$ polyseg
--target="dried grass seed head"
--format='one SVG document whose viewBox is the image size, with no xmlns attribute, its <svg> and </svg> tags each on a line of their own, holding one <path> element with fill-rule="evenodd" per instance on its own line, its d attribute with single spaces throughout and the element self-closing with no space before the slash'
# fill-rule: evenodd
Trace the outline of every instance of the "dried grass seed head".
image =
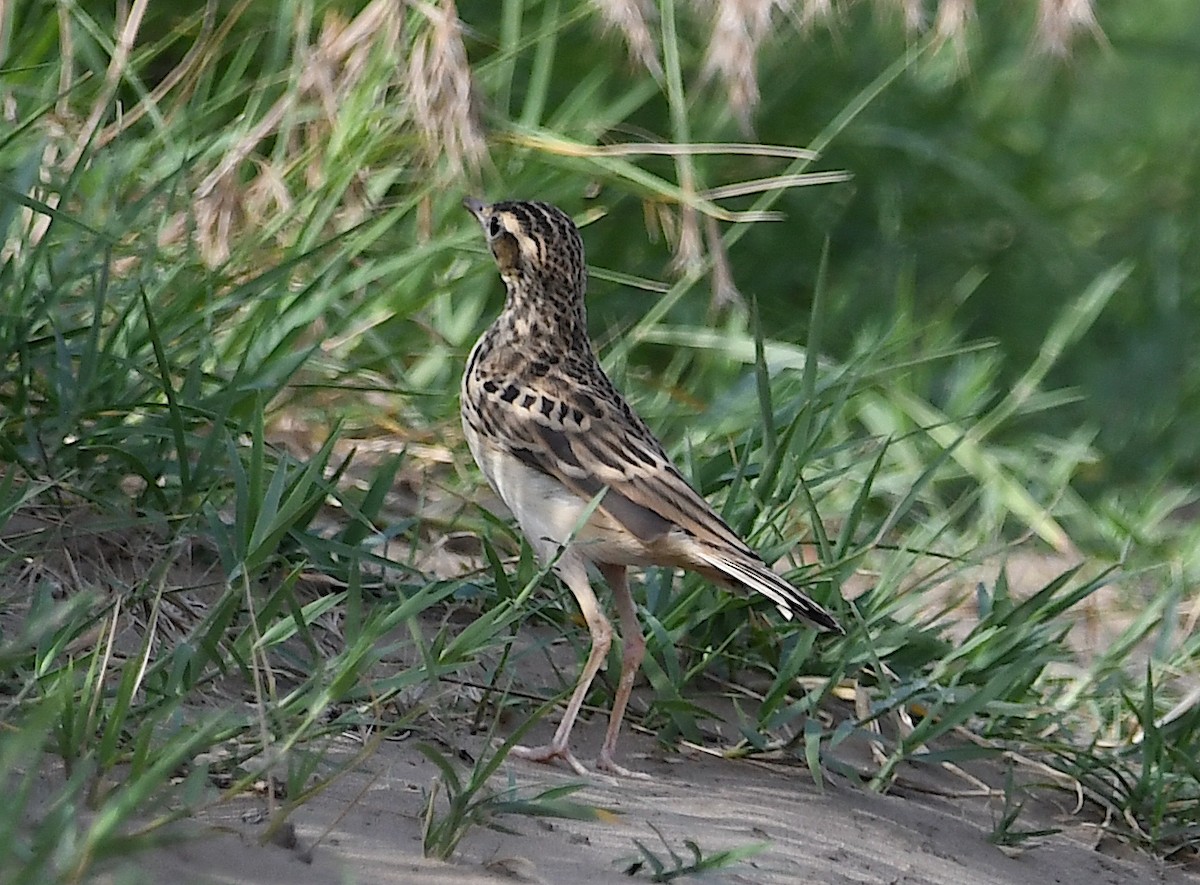
<svg viewBox="0 0 1200 885">
<path fill-rule="evenodd" d="M 410 5 L 421 14 L 409 22 L 414 32 L 404 85 L 412 120 L 420 136 L 427 161 L 432 165 L 444 156 L 456 176 L 467 169 L 478 168 L 486 154 L 486 145 L 473 111 L 473 93 L 471 73 L 463 38 L 463 29 L 453 0 L 442 0 L 436 3 L 413 0 Z"/>
</svg>

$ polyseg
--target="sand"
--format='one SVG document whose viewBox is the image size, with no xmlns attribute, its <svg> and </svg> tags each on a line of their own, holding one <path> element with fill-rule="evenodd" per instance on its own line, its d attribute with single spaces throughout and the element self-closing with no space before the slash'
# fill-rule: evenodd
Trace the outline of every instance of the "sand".
<svg viewBox="0 0 1200 885">
<path fill-rule="evenodd" d="M 386 742 L 326 791 L 295 810 L 279 838 L 260 845 L 268 803 L 264 797 L 239 797 L 187 827 L 193 838 L 139 855 L 132 864 L 152 881 L 177 883 L 407 883 L 433 885 L 509 882 L 616 883 L 650 881 L 646 865 L 633 879 L 626 873 L 638 853 L 633 840 L 640 840 L 665 861 L 670 857 L 655 829 L 680 856 L 692 859 L 684 841 L 693 840 L 707 857 L 724 849 L 760 844 L 760 852 L 717 870 L 675 880 L 738 883 L 918 883 L 998 885 L 1025 883 L 1198 883 L 1198 875 L 1104 836 L 1086 810 L 1077 813 L 1068 791 L 1045 790 L 1028 802 L 1020 826 L 1061 828 L 1061 833 L 1032 839 L 1019 850 L 1003 849 L 987 841 L 1003 802 L 974 793 L 968 781 L 933 766 L 908 769 L 891 795 L 879 795 L 829 773 L 820 789 L 805 768 L 660 749 L 650 737 L 634 734 L 625 741 L 625 761 L 653 776 L 649 782 L 593 777 L 573 798 L 615 811 L 609 820 L 588 822 L 509 815 L 499 819 L 512 833 L 474 826 L 449 863 L 422 858 L 421 835 L 425 794 L 438 772 L 416 749 L 416 734 L 405 740 Z M 503 766 L 493 780 L 498 789 L 512 782 L 528 792 L 580 782 L 577 776 L 558 768 L 515 760 Z M 599 747 L 603 718 L 593 716 L 578 728 L 580 755 Z M 538 724 L 540 739 L 553 722 Z"/>
</svg>

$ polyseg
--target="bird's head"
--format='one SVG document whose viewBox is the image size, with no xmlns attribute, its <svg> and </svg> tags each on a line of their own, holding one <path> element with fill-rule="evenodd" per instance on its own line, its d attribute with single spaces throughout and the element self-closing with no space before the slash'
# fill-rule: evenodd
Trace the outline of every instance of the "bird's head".
<svg viewBox="0 0 1200 885">
<path fill-rule="evenodd" d="M 527 282 L 536 282 L 553 289 L 581 295 L 585 285 L 584 257 L 582 239 L 573 221 L 565 212 L 550 204 L 538 201 L 504 201 L 489 205 L 469 196 L 463 204 L 479 222 L 503 278 L 511 285 Z"/>
</svg>

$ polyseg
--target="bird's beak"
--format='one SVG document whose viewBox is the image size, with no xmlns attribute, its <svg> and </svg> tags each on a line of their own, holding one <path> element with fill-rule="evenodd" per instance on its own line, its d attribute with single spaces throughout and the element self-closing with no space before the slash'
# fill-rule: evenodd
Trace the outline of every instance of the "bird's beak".
<svg viewBox="0 0 1200 885">
<path fill-rule="evenodd" d="M 483 202 L 476 198 L 472 197 L 466 197 L 463 201 L 463 206 L 474 215 L 474 216 L 481 224 L 483 221 L 483 212 L 486 206 Z"/>
</svg>

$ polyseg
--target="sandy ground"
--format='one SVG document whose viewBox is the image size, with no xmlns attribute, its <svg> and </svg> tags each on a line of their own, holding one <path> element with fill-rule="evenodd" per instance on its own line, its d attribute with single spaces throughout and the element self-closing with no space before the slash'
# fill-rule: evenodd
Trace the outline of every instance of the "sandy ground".
<svg viewBox="0 0 1200 885">
<path fill-rule="evenodd" d="M 627 730 L 621 744 L 622 761 L 653 776 L 649 782 L 593 777 L 572 798 L 614 811 L 604 820 L 585 822 L 511 815 L 499 819 L 511 833 L 474 826 L 449 863 L 423 859 L 421 833 L 427 794 L 438 772 L 416 747 L 421 739 L 440 742 L 445 752 L 488 753 L 485 737 L 466 733 L 462 711 L 446 705 L 444 733 L 415 733 L 405 740 L 383 742 L 325 790 L 294 809 L 280 839 L 263 839 L 271 809 L 265 797 L 243 795 L 215 805 L 204 817 L 178 827 L 178 841 L 122 860 L 98 879 L 105 882 L 333 885 L 337 883 L 412 883 L 418 885 L 515 881 L 554 883 L 616 883 L 650 881 L 645 867 L 633 879 L 626 873 L 637 856 L 636 839 L 669 861 L 668 847 L 688 858 L 687 839 L 695 842 L 704 854 L 761 844 L 760 852 L 707 874 L 676 880 L 739 883 L 916 883 L 1000 885 L 1024 883 L 1200 883 L 1200 873 L 1142 853 L 1101 831 L 1094 807 L 1077 808 L 1074 792 L 1045 788 L 1030 794 L 1018 827 L 1060 831 L 1025 842 L 1021 850 L 1003 849 L 987 841 L 1003 812 L 1004 771 L 997 762 L 978 763 L 964 776 L 936 766 L 906 766 L 888 796 L 871 792 L 844 777 L 827 772 L 819 788 L 806 768 L 757 761 L 725 759 L 691 749 L 664 751 L 652 737 Z M 493 778 L 496 790 L 513 783 L 527 795 L 581 781 L 565 770 L 513 760 Z M 593 758 L 603 736 L 604 716 L 591 715 L 579 721 L 572 743 L 581 759 Z M 532 672 L 529 659 L 508 664 L 535 682 L 534 692 L 550 697 L 562 689 L 561 674 Z M 536 724 L 527 739 L 545 741 L 557 720 L 556 713 Z M 1086 611 L 1081 614 L 1085 645 L 1101 644 L 1109 634 L 1090 635 Z M 574 673 L 578 652 L 564 644 L 563 672 Z M 1045 781 L 1044 773 L 1032 769 L 1015 772 L 1019 783 Z M 854 770 L 872 770 L 866 755 L 840 760 Z M 1044 574 L 1014 583 L 1042 586 Z M 645 709 L 648 698 L 635 695 L 634 709 Z M 44 772 L 47 788 L 62 774 Z"/>
<path fill-rule="evenodd" d="M 610 821 L 583 822 L 516 815 L 501 818 L 511 835 L 476 826 L 462 842 L 452 864 L 422 859 L 421 836 L 424 795 L 437 771 L 415 748 L 417 738 L 386 743 L 322 794 L 294 811 L 285 837 L 262 846 L 265 798 L 240 798 L 224 806 L 203 825 L 188 825 L 194 838 L 138 856 L 135 867 L 155 882 L 317 885 L 336 883 L 406 883 L 440 885 L 511 881 L 554 883 L 624 883 L 649 880 L 645 868 L 634 879 L 626 874 L 640 840 L 665 860 L 669 855 L 653 828 L 681 855 L 691 858 L 684 840 L 694 840 L 705 854 L 758 843 L 761 852 L 716 871 L 677 880 L 740 883 L 928 883 L 998 885 L 1025 883 L 1198 883 L 1200 876 L 1100 836 L 1095 824 L 1074 813 L 1072 795 L 1049 791 L 1020 817 L 1021 827 L 1061 827 L 1062 833 L 1035 839 L 1020 852 L 999 849 L 986 839 L 1001 811 L 1001 801 L 971 794 L 967 781 L 938 769 L 909 769 L 891 795 L 877 795 L 834 775 L 819 790 L 806 770 L 701 754 L 663 753 L 650 738 L 634 734 L 625 743 L 625 760 L 654 777 L 650 782 L 596 778 L 572 798 L 616 811 Z M 573 773 L 515 760 L 502 767 L 495 780 L 500 789 L 512 781 L 531 792 L 580 781 Z M 604 721 L 594 716 L 577 729 L 581 756 L 598 748 Z M 540 739 L 553 723 L 539 723 Z"/>
</svg>

